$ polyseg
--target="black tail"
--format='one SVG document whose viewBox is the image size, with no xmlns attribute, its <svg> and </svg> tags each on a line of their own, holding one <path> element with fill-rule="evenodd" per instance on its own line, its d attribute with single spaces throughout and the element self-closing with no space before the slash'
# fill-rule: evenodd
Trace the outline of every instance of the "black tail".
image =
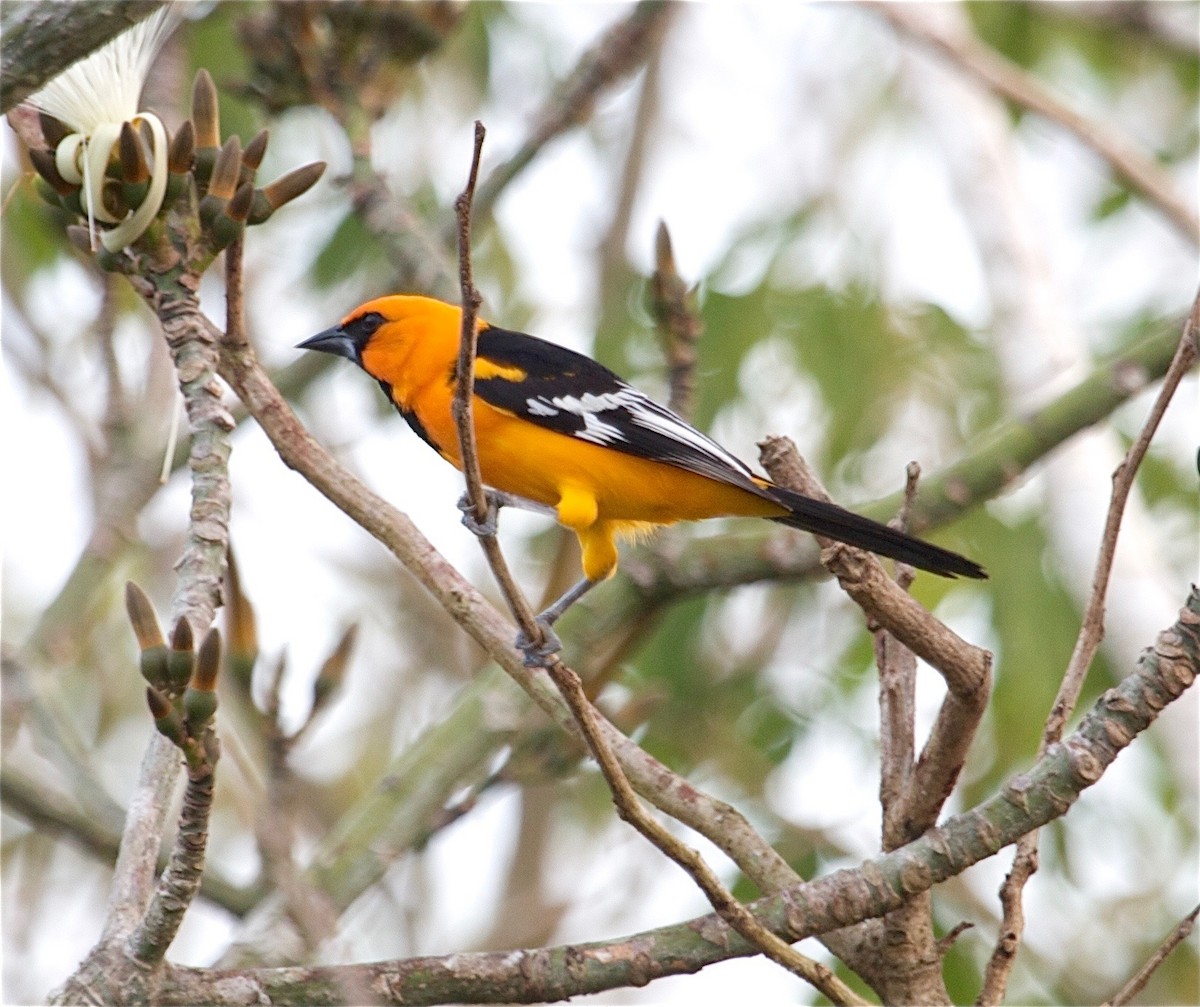
<svg viewBox="0 0 1200 1007">
<path fill-rule="evenodd" d="M 807 497 L 777 486 L 771 486 L 767 493 L 791 511 L 790 515 L 773 519 L 789 526 L 827 537 L 947 577 L 963 576 L 976 579 L 987 579 L 987 574 L 979 564 L 956 553 L 920 540 L 835 505 Z"/>
</svg>

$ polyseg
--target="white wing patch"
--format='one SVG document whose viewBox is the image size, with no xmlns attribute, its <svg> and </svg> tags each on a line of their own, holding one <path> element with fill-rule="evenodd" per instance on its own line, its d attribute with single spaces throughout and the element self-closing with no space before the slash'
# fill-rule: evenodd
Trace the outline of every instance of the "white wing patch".
<svg viewBox="0 0 1200 1007">
<path fill-rule="evenodd" d="M 584 429 L 574 432 L 573 436 L 601 445 L 611 444 L 628 440 L 618 427 L 602 419 L 605 413 L 613 413 L 627 404 L 623 401 L 624 392 L 599 394 L 587 393 L 582 396 L 558 396 L 548 399 L 544 396 L 532 397 L 525 401 L 530 414 L 547 417 L 565 413 L 580 417 L 584 424 Z"/>
<path fill-rule="evenodd" d="M 696 472 L 727 481 L 731 475 L 738 481 L 751 478 L 752 473 L 746 464 L 669 410 L 630 386 L 622 385 L 617 391 L 594 394 L 529 397 L 525 403 L 530 415 L 549 417 L 565 413 L 579 417 L 585 426 L 571 435 L 584 440 L 603 445 L 629 444 L 632 438 L 621 428 L 630 424 L 662 437 L 678 450 L 678 456 L 670 460 Z"/>
</svg>

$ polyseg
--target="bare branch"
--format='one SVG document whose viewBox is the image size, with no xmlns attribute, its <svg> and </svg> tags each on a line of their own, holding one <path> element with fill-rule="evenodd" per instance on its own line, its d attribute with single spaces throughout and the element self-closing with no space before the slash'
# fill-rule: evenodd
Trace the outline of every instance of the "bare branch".
<svg viewBox="0 0 1200 1007">
<path fill-rule="evenodd" d="M 772 929 L 793 940 L 830 931 L 896 909 L 916 895 L 992 855 L 1027 832 L 1067 813 L 1082 791 L 1096 783 L 1119 754 L 1192 684 L 1200 667 L 1200 590 L 1193 589 L 1176 623 L 1163 632 L 1132 673 L 1100 699 L 1069 738 L 1046 753 L 1026 773 L 1007 781 L 999 793 L 974 809 L 951 817 L 913 842 L 853 869 L 844 869 L 754 902 L 750 907 Z M 641 986 L 661 976 L 694 972 L 714 962 L 755 952 L 716 917 L 710 916 L 631 936 L 618 942 L 380 962 L 348 967 L 215 970 L 172 967 L 155 1001 L 166 1005 L 202 1002 L 217 1004 L 324 1002 L 335 997 L 349 978 L 376 1003 L 430 1004 L 452 1002 L 542 1002 L 629 985 Z"/>
<path fill-rule="evenodd" d="M 129 954 L 146 968 L 161 962 L 199 888 L 204 865 L 208 834 L 208 825 L 212 807 L 215 777 L 210 768 L 205 772 L 189 779 L 185 790 L 179 827 L 172 856 L 143 919 L 128 940 Z"/>
<path fill-rule="evenodd" d="M 46 780 L 27 774 L 8 760 L 0 773 L 0 797 L 6 811 L 29 822 L 41 832 L 59 837 L 84 849 L 100 862 L 111 866 L 117 857 L 124 815 L 123 810 L 106 799 L 104 804 L 85 810 L 80 808 Z M 245 916 L 261 899 L 264 894 L 258 886 L 242 887 L 209 869 L 201 880 L 199 895 L 237 917 Z M 167 857 L 159 856 L 158 869 L 166 869 Z"/>
<path fill-rule="evenodd" d="M 941 673 L 950 691 L 980 707 L 985 703 L 990 683 L 990 654 L 967 643 L 932 616 L 885 574 L 880 563 L 869 553 L 817 536 L 825 550 L 822 560 L 846 591 L 871 620 L 885 627 L 900 641 Z M 762 463 L 774 481 L 811 497 L 828 501 L 828 496 L 788 438 L 771 437 L 760 443 Z"/>
</svg>

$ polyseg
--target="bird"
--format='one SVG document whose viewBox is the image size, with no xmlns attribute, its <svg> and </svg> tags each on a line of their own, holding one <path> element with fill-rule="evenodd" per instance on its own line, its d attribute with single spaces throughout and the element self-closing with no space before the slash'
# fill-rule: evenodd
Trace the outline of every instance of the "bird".
<svg viewBox="0 0 1200 1007">
<path fill-rule="evenodd" d="M 945 577 L 987 578 L 985 570 L 973 560 L 837 506 L 774 484 L 668 408 L 651 399 L 595 360 L 560 345 L 478 319 L 472 409 L 480 472 L 488 491 L 489 517 L 478 522 L 464 498 L 459 504 L 466 526 L 477 534 L 493 533 L 500 506 L 515 505 L 550 513 L 579 539 L 583 578 L 536 617 L 542 639 L 517 638 L 529 666 L 543 664 L 562 647 L 552 625 L 592 587 L 613 575 L 618 565 L 618 542 L 676 522 L 728 516 L 761 517 L 876 553 Z M 462 320 L 462 307 L 419 294 L 393 294 L 366 301 L 336 324 L 299 343 L 298 347 L 350 359 L 377 382 L 412 430 L 444 459 L 461 469 L 460 445 L 452 411 Z"/>
</svg>

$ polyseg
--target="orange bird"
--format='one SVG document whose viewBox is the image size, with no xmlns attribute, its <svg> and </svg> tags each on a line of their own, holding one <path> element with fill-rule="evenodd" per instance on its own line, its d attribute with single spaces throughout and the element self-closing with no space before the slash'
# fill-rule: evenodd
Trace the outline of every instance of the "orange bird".
<svg viewBox="0 0 1200 1007">
<path fill-rule="evenodd" d="M 673 412 L 644 395 L 594 360 L 553 343 L 479 321 L 473 412 L 481 475 L 490 490 L 491 517 L 480 527 L 467 512 L 463 522 L 479 534 L 493 531 L 496 510 L 507 503 L 552 513 L 580 542 L 584 578 L 537 617 L 545 635 L 542 644 L 518 638 L 528 663 L 537 665 L 562 646 L 550 627 L 586 591 L 615 572 L 618 560 L 617 541 L 660 525 L 720 516 L 762 517 L 850 544 L 946 577 L 986 578 L 984 568 L 967 558 L 838 507 L 773 484 Z M 415 432 L 449 462 L 461 468 L 458 438 L 451 412 L 461 327 L 461 308 L 421 295 L 391 295 L 368 301 L 337 324 L 298 345 L 348 358 L 374 378 Z"/>
</svg>

